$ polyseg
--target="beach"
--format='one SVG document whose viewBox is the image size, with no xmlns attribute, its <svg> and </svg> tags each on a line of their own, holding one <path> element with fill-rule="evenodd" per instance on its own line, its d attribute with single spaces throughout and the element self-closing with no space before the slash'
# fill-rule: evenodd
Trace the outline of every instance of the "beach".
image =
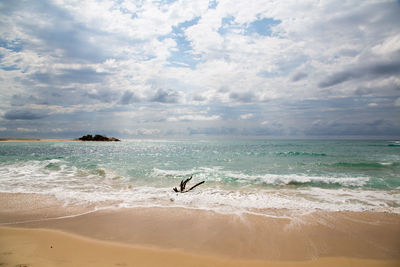
<svg viewBox="0 0 400 267">
<path fill-rule="evenodd" d="M 284 212 L 275 211 L 276 216 L 221 214 L 210 211 L 179 208 L 137 208 L 93 210 L 89 207 L 66 207 L 62 203 L 44 196 L 25 194 L 1 194 L 1 210 L 0 214 L 1 226 L 1 252 L 5 266 L 15 266 L 20 263 L 29 266 L 203 266 L 222 266 L 228 264 L 232 266 L 311 266 L 344 264 L 344 266 L 398 266 L 400 257 L 400 218 L 398 214 L 364 212 L 317 212 L 297 217 L 286 217 Z M 26 205 L 33 200 L 37 203 L 33 208 Z"/>
<path fill-rule="evenodd" d="M 400 262 L 400 219 L 399 164 L 400 154 L 397 141 L 267 141 L 263 140 L 225 141 L 177 141 L 141 140 L 112 143 L 46 141 L 0 142 L 0 241 L 1 265 L 8 266 L 322 266 L 398 266 Z M 175 193 L 172 188 L 193 175 L 188 187 L 203 181 L 205 182 L 188 193 Z"/>
</svg>

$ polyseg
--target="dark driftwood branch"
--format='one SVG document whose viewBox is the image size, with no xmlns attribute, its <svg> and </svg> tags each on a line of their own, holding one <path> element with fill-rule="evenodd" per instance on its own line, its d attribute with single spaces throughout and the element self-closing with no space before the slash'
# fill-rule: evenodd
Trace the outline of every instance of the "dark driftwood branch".
<svg viewBox="0 0 400 267">
<path fill-rule="evenodd" d="M 200 182 L 195 185 L 191 187 L 187 190 L 185 190 L 186 186 L 186 184 L 192 179 L 192 175 L 191 177 L 185 180 L 182 180 L 179 187 L 180 187 L 180 190 L 177 189 L 177 187 L 175 187 L 172 189 L 176 192 L 178 192 L 183 193 L 188 192 L 192 190 L 196 187 L 204 183 L 205 181 Z"/>
<path fill-rule="evenodd" d="M 204 183 L 205 183 L 205 181 L 201 181 L 203 182 L 200 182 L 188 189 L 186 192 L 190 191 L 196 187 Z"/>
</svg>

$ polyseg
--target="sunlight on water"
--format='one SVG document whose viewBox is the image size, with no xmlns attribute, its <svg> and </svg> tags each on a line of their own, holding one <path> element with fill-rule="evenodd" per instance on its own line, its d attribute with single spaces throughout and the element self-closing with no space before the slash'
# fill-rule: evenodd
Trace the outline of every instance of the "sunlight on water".
<svg viewBox="0 0 400 267">
<path fill-rule="evenodd" d="M 239 212 L 255 210 L 283 208 L 295 210 L 368 210 L 400 212 L 400 147 L 396 146 L 397 142 L 381 141 L 276 141 L 260 140 L 238 141 L 145 141 L 141 140 L 116 143 L 52 142 L 14 142 L 0 143 L 0 191 L 5 192 L 36 193 L 53 195 L 60 199 L 89 203 L 112 202 L 119 206 L 185 206 L 229 212 Z M 193 182 L 207 181 L 189 194 L 176 194 L 172 190 L 181 180 L 193 175 Z"/>
</svg>

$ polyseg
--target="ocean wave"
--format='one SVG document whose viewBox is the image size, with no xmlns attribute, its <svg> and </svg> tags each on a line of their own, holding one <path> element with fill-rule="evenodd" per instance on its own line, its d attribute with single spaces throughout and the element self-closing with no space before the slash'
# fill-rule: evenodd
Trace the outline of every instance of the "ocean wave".
<svg viewBox="0 0 400 267">
<path fill-rule="evenodd" d="M 317 157 L 324 157 L 328 155 L 325 153 L 314 153 L 304 152 L 290 151 L 288 152 L 277 152 L 276 155 L 281 156 L 287 157 L 296 156 L 300 156 Z"/>
<path fill-rule="evenodd" d="M 56 159 L 37 161 L 33 160 L 24 162 L 20 162 L 3 166 L 0 169 L 0 190 L 11 192 L 19 192 L 44 193 L 52 192 L 65 189 L 93 191 L 98 190 L 106 190 L 111 187 L 125 187 L 124 183 L 127 179 L 117 175 L 113 171 L 102 168 L 84 169 L 68 165 L 67 161 Z"/>
<path fill-rule="evenodd" d="M 175 181 L 192 174 L 195 180 L 206 180 L 205 184 L 186 194 L 176 194 L 171 188 L 176 185 L 169 182 L 162 186 L 141 186 L 124 176 L 119 176 L 112 171 L 104 168 L 80 169 L 74 166 L 70 166 L 63 160 L 51 160 L 32 161 L 7 165 L 0 168 L 0 192 L 17 193 L 31 193 L 52 195 L 63 201 L 101 206 L 105 203 L 114 207 L 135 207 L 142 206 L 183 207 L 212 210 L 231 213 L 244 212 L 263 214 L 263 210 L 270 209 L 284 209 L 302 212 L 318 210 L 337 211 L 359 211 L 368 210 L 400 213 L 400 190 L 368 190 L 356 188 L 368 182 L 369 178 L 361 177 L 334 178 L 299 175 L 280 175 L 276 174 L 252 175 L 224 170 L 222 167 L 206 168 L 196 168 L 185 170 L 170 170 L 154 169 L 149 175 L 161 178 L 166 175 Z M 342 188 L 298 187 L 308 183 L 339 183 Z M 263 187 L 262 184 L 269 184 L 280 187 Z M 239 186 L 229 186 L 231 183 L 239 183 Z M 249 188 L 249 184 L 257 185 Z"/>
<path fill-rule="evenodd" d="M 400 213 L 400 190 L 374 190 L 361 188 L 370 181 L 370 177 L 330 177 L 288 174 L 246 174 L 241 172 L 227 171 L 222 166 L 212 167 L 198 167 L 185 170 L 166 170 L 155 168 L 150 171 L 144 179 L 161 181 L 156 185 L 144 185 L 129 177 L 121 175 L 111 170 L 97 166 L 88 169 L 72 166 L 64 159 L 49 159 L 49 160 L 20 162 L 1 166 L 0 171 L 0 192 L 17 193 L 31 193 L 52 195 L 67 202 L 82 203 L 88 203 L 100 206 L 104 203 L 118 207 L 128 207 L 145 206 L 184 207 L 214 210 L 220 212 L 244 212 L 261 213 L 266 209 L 286 209 L 296 211 L 311 211 L 316 210 L 339 211 L 360 211 L 364 210 L 385 211 Z M 205 184 L 186 194 L 176 194 L 171 188 L 192 174 L 194 181 L 206 180 Z M 324 185 L 336 184 L 341 185 L 333 189 Z"/>
<path fill-rule="evenodd" d="M 265 189 L 253 190 L 248 189 L 238 190 L 232 190 L 210 187 L 206 186 L 199 188 L 186 194 L 174 193 L 171 188 L 143 187 L 136 187 L 117 190 L 100 190 L 94 191 L 74 190 L 70 188 L 59 188 L 45 194 L 54 195 L 57 199 L 71 203 L 84 205 L 88 204 L 100 208 L 105 206 L 116 208 L 151 207 L 179 207 L 209 210 L 224 213 L 250 213 L 260 215 L 268 214 L 268 210 L 279 210 L 283 209 L 292 212 L 306 213 L 316 211 L 368 211 L 400 213 L 400 191 L 390 192 L 385 191 L 342 189 L 337 190 L 316 188 L 291 190 L 292 189 L 272 190 Z M 19 190 L 15 193 L 39 193 L 34 191 Z"/>
<path fill-rule="evenodd" d="M 390 141 L 389 145 L 388 143 L 387 146 L 392 147 L 399 147 L 400 145 L 400 141 Z"/>
<path fill-rule="evenodd" d="M 152 174 L 159 177 L 162 176 L 181 179 L 193 175 L 198 179 L 225 184 L 261 185 L 280 186 L 316 186 L 322 187 L 328 185 L 337 185 L 347 187 L 362 187 L 371 179 L 368 177 L 330 177 L 316 176 L 292 174 L 262 174 L 258 175 L 256 174 L 252 175 L 239 172 L 227 171 L 220 167 L 211 168 L 203 167 L 201 168 L 195 168 L 187 170 L 163 170 L 154 168 Z"/>
<path fill-rule="evenodd" d="M 331 166 L 343 168 L 381 168 L 396 167 L 400 166 L 400 162 L 338 162 L 331 165 Z"/>
</svg>

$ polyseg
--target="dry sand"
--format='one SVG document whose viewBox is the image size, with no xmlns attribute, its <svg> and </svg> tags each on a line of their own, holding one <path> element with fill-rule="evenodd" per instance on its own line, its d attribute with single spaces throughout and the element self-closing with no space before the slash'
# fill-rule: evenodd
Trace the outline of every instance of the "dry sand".
<svg viewBox="0 0 400 267">
<path fill-rule="evenodd" d="M 251 215 L 219 214 L 211 211 L 171 208 L 143 208 L 91 211 L 92 207 L 82 207 L 71 205 L 64 207 L 61 202 L 45 196 L 22 194 L 0 194 L 0 242 L 0 266 L 18 266 L 23 263 L 29 266 L 223 266 L 400 266 L 400 215 L 387 213 L 357 212 L 316 212 L 306 215 L 298 215 L 288 218 L 286 212 L 274 211 L 274 215 L 286 214 L 280 218 Z M 28 203 L 35 203 L 32 209 Z M 85 213 L 79 216 L 69 216 Z"/>
<path fill-rule="evenodd" d="M 0 242 L 0 266 L 77 266 L 165 266 L 219 266 L 223 267 L 230 266 L 283 266 L 394 266 L 399 266 L 400 261 L 386 260 L 372 260 L 349 258 L 322 258 L 310 261 L 278 261 L 236 260 L 171 251 L 166 250 L 143 248 L 126 245 L 100 241 L 55 231 L 38 229 L 20 229 L 0 227 L 1 244 Z"/>
</svg>

